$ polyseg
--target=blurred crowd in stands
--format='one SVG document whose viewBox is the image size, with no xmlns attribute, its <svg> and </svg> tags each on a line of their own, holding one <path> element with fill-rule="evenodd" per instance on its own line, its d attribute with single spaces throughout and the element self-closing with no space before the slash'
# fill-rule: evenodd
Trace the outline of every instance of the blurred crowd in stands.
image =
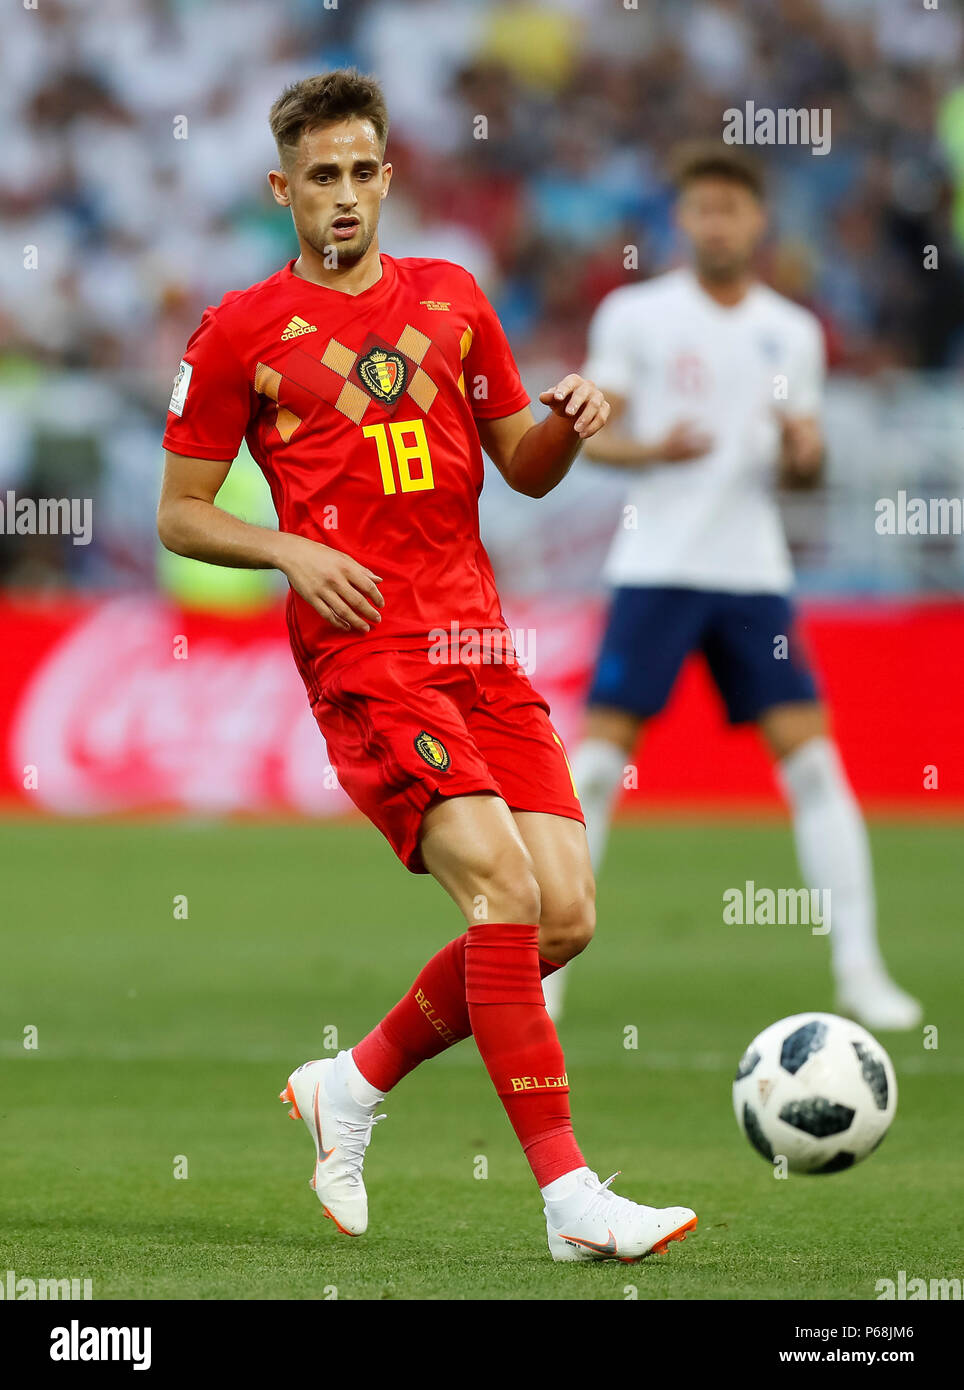
<svg viewBox="0 0 964 1390">
<path fill-rule="evenodd" d="M 486 286 L 521 361 L 581 361 L 588 318 L 601 297 L 617 284 L 667 268 L 677 255 L 668 178 L 669 153 L 681 139 L 721 134 L 728 107 L 829 109 L 832 145 L 826 156 L 786 144 L 757 149 L 769 176 L 773 225 L 763 272 L 778 289 L 813 308 L 825 324 L 832 366 L 865 377 L 893 368 L 954 369 L 964 364 L 964 22 L 953 3 L 901 0 L 46 0 L 35 8 L 11 7 L 0 46 L 0 106 L 5 134 L 0 189 L 0 484 L 37 469 L 37 411 L 102 425 L 98 449 L 115 452 L 135 487 L 109 500 L 122 524 L 154 462 L 124 454 L 128 415 L 112 417 L 112 382 L 158 433 L 174 369 L 204 305 L 271 272 L 297 252 L 289 218 L 272 203 L 264 173 L 277 162 L 267 125 L 268 106 L 289 80 L 350 63 L 381 77 L 392 119 L 388 152 L 397 172 L 383 218 L 382 249 L 397 255 L 441 256 L 467 265 Z M 44 378 L 66 372 L 57 406 L 38 389 Z M 626 246 L 638 246 L 638 269 L 624 268 Z"/>
</svg>

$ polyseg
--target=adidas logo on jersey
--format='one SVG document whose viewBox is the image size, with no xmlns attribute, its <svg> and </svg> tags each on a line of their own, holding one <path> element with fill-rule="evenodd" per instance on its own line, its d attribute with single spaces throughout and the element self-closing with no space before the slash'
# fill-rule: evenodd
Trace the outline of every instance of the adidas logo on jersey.
<svg viewBox="0 0 964 1390">
<path fill-rule="evenodd" d="M 317 330 L 316 326 L 310 324 L 302 318 L 296 315 L 290 321 L 281 336 L 282 342 L 304 334 L 316 332 Z"/>
</svg>

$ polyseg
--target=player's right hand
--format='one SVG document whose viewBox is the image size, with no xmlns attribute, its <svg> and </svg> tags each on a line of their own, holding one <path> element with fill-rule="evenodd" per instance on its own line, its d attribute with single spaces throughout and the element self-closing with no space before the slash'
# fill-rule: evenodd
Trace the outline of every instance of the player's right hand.
<svg viewBox="0 0 964 1390">
<path fill-rule="evenodd" d="M 666 462 L 684 462 L 704 456 L 713 446 L 713 438 L 691 421 L 681 421 L 672 427 L 664 437 L 652 449 L 654 460 Z"/>
<path fill-rule="evenodd" d="M 304 537 L 286 533 L 280 567 L 295 591 L 318 612 L 325 621 L 338 630 L 368 632 L 372 623 L 380 623 L 381 616 L 378 610 L 384 606 L 384 600 L 377 587 L 382 578 L 337 549 L 330 548 Z"/>
</svg>

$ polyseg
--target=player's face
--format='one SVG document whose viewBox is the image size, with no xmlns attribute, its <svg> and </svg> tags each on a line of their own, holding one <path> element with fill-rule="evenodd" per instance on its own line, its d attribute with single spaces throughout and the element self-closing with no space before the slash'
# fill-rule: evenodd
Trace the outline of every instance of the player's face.
<svg viewBox="0 0 964 1390">
<path fill-rule="evenodd" d="M 381 203 L 388 191 L 392 171 L 391 164 L 383 163 L 375 130 L 368 120 L 350 120 L 303 133 L 294 164 L 284 174 L 274 170 L 269 176 L 276 201 L 290 207 L 299 239 L 322 256 L 334 247 L 339 265 L 351 265 L 363 258 L 376 234 Z"/>
<path fill-rule="evenodd" d="M 745 186 L 724 178 L 705 177 L 692 180 L 680 197 L 677 213 L 679 225 L 690 243 L 699 273 L 711 280 L 735 279 L 746 273 L 765 229 L 765 212 L 758 198 Z"/>
</svg>

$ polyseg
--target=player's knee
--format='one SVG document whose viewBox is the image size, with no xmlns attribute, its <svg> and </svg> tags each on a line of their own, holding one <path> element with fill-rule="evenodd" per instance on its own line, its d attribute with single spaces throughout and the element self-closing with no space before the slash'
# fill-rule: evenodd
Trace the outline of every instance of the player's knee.
<svg viewBox="0 0 964 1390">
<path fill-rule="evenodd" d="M 531 923 L 539 922 L 542 908 L 539 884 L 530 866 L 521 856 L 517 859 L 513 856 L 501 862 L 487 874 L 481 884 L 474 910 L 479 920 Z"/>
<path fill-rule="evenodd" d="M 546 958 L 562 964 L 580 954 L 592 940 L 595 928 L 595 893 L 593 881 L 578 885 L 576 889 L 550 910 L 544 910 L 540 926 L 540 951 Z"/>
<path fill-rule="evenodd" d="M 790 757 L 812 739 L 827 737 L 827 719 L 823 706 L 816 702 L 800 702 L 777 706 L 765 711 L 758 722 L 773 756 L 780 760 Z"/>
</svg>

